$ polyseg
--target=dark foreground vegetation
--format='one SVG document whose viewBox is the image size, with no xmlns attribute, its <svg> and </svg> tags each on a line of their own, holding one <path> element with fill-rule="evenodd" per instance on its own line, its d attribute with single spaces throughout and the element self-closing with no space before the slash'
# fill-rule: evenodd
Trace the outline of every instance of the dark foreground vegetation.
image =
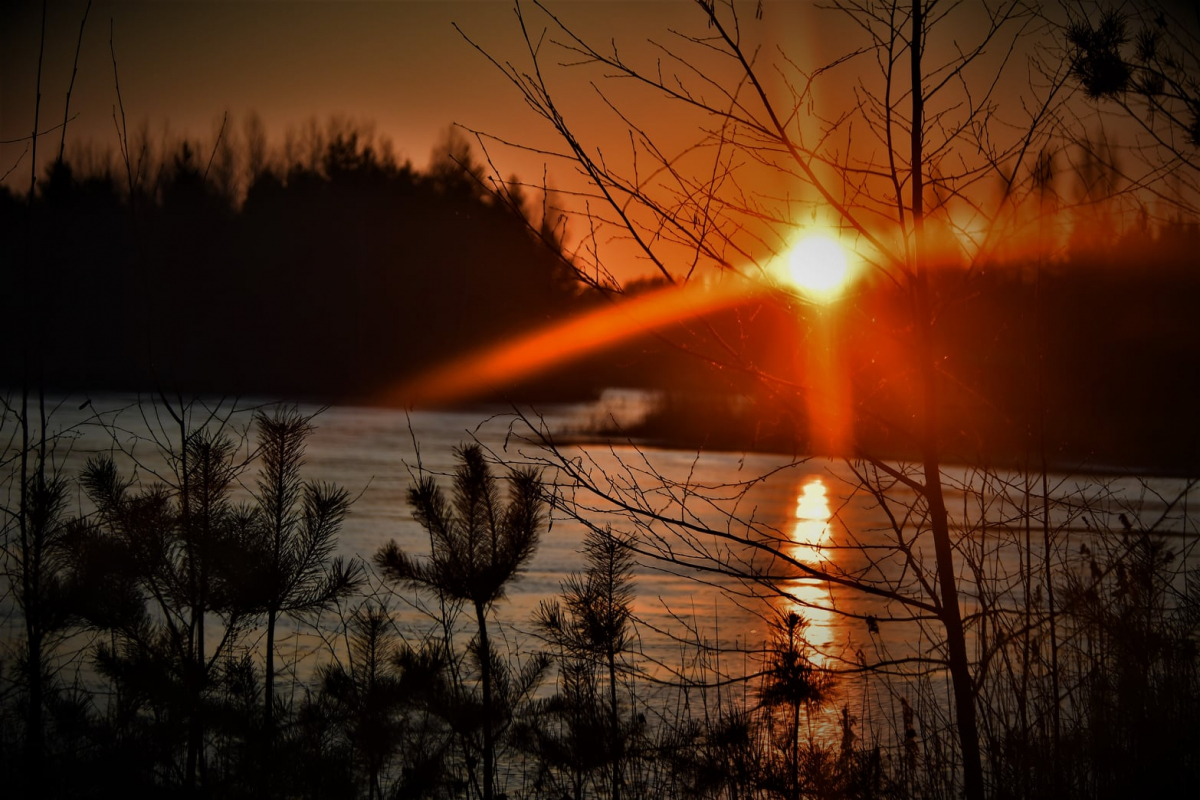
<svg viewBox="0 0 1200 800">
<path fill-rule="evenodd" d="M 0 194 L 0 241 L 16 287 L 0 297 L 6 342 L 32 344 L 0 350 L 0 383 L 15 387 L 28 378 L 47 391 L 176 390 L 352 402 L 377 402 L 391 388 L 436 364 L 662 285 L 646 280 L 604 289 L 582 282 L 562 250 L 567 220 L 538 188 L 490 183 L 465 140 L 451 134 L 424 173 L 399 163 L 361 127 L 331 121 L 273 149 L 256 126 L 230 124 L 216 148 L 186 141 L 167 149 L 136 143 L 130 172 L 87 151 L 54 165 L 38 184 L 32 207 L 6 187 Z M 969 272 L 950 264 L 934 273 L 937 297 L 952 298 L 935 323 L 941 364 L 948 379 L 942 431 L 948 456 L 963 463 L 1024 463 L 1034 431 L 1044 431 L 1050 461 L 1070 467 L 1120 465 L 1185 473 L 1198 465 L 1200 421 L 1194 413 L 1194 377 L 1200 370 L 1200 341 L 1191 319 L 1200 279 L 1193 265 L 1200 232 L 1191 222 L 1140 228 L 1116 238 L 1100 204 L 1083 218 L 1060 258 L 1039 262 L 1020 257 Z M 825 312 L 806 306 L 788 292 L 762 294 L 733 308 L 677 323 L 468 399 L 585 399 L 612 385 L 669 391 L 662 413 L 626 434 L 680 445 L 808 453 L 812 444 L 802 396 L 818 327 L 825 326 L 852 388 L 859 443 L 870 452 L 911 456 L 916 450 L 904 431 L 879 421 L 909 418 L 917 393 L 902 354 L 909 345 L 906 312 L 889 287 L 868 277 Z"/>
<path fill-rule="evenodd" d="M 537 471 L 494 464 L 476 444 L 459 450 L 453 476 L 419 475 L 407 493 L 414 520 L 428 534 L 427 556 L 414 556 L 392 541 L 364 565 L 333 556 L 349 500 L 345 488 L 306 481 L 302 464 L 312 421 L 287 408 L 260 409 L 242 434 L 224 418 L 190 417 L 195 407 L 144 408 L 164 423 L 154 456 L 144 449 L 92 457 L 80 474 L 57 474 L 38 441 L 4 451 L 4 599 L 8 614 L 0 687 L 0 761 L 11 796 L 54 797 L 579 798 L 596 797 L 851 798 L 956 797 L 961 765 L 942 706 L 919 701 L 939 685 L 939 669 L 889 677 L 889 669 L 827 671 L 813 663 L 801 612 L 776 612 L 764 597 L 755 608 L 769 624 L 763 640 L 725 658 L 704 639 L 681 642 L 676 663 L 653 663 L 640 652 L 632 565 L 640 543 L 635 533 L 593 525 L 582 544 L 579 569 L 518 628 L 535 632 L 530 639 L 499 623 L 506 589 L 530 561 L 559 500 Z M 972 623 L 990 660 L 977 671 L 976 700 L 988 795 L 996 798 L 1178 796 L 1200 780 L 1200 614 L 1187 541 L 1159 536 L 1149 521 L 1120 516 L 1121 525 L 1027 567 L 1058 595 L 1049 625 L 1041 587 L 1014 616 L 1000 609 Z M 862 718 L 840 689 L 866 680 L 893 696 L 894 718 Z M 316 656 L 303 662 L 275 636 L 285 621 L 307 632 Z M 421 623 L 401 622 L 397 611 L 417 595 L 434 611 Z M 8 442 L 29 431 L 10 404 L 2 421 Z M 840 731 L 813 726 L 821 719 L 840 719 Z M 978 584 L 996 587 L 1004 578 L 997 572 Z"/>
</svg>

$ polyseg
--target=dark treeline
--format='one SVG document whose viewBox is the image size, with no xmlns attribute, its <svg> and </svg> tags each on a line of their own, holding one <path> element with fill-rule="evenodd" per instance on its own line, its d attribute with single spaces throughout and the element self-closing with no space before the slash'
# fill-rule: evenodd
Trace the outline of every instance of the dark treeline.
<svg viewBox="0 0 1200 800">
<path fill-rule="evenodd" d="M 564 275 L 561 259 L 529 233 L 520 212 L 490 197 L 464 143 L 452 136 L 424 174 L 371 146 L 362 132 L 348 126 L 316 140 L 316 151 L 288 163 L 281 154 L 249 160 L 238 190 L 209 163 L 213 153 L 185 140 L 153 166 L 131 167 L 140 177 L 105 167 L 84 172 L 60 161 L 41 182 L 33 212 L 32 279 L 28 295 L 5 292 L 6 340 L 18 342 L 19 305 L 33 305 L 32 330 L 47 387 L 66 389 L 178 389 L 361 400 L 385 385 L 453 354 L 570 312 L 578 294 Z M 20 269 L 27 249 L 25 199 L 4 191 L 0 223 L 8 265 Z M 20 348 L 8 348 L 0 373 L 11 386 L 20 378 Z"/>
<path fill-rule="evenodd" d="M 0 188 L 0 237 L 12 290 L 0 297 L 9 345 L 0 355 L 0 385 L 20 386 L 28 353 L 35 383 L 48 390 L 196 391 L 370 403 L 429 367 L 613 300 L 578 283 L 562 249 L 566 220 L 540 190 L 527 188 L 515 176 L 502 188 L 490 183 L 468 141 L 452 129 L 438 146 L 425 172 L 396 160 L 388 142 L 377 143 L 370 127 L 332 117 L 325 127 L 314 122 L 273 149 L 253 115 L 239 140 L 232 124 L 214 147 L 189 140 L 153 147 L 146 132 L 132 140 L 128 172 L 124 163 L 89 148 L 53 165 L 38 182 L 31 215 L 27 197 L 9 185 Z M 703 374 L 670 345 L 646 337 L 470 399 L 590 399 L 606 386 L 667 387 L 682 375 Z"/>
</svg>

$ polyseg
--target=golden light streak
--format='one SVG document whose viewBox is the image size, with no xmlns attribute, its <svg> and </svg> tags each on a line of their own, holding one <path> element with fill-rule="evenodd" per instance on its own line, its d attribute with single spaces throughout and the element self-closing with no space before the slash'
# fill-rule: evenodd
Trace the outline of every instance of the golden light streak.
<svg viewBox="0 0 1200 800">
<path fill-rule="evenodd" d="M 840 355 L 841 345 L 833 329 L 833 320 L 826 315 L 820 315 L 815 319 L 807 345 L 809 350 L 807 363 L 813 389 L 806 393 L 804 400 L 809 424 L 809 448 L 811 452 L 834 457 L 847 455 L 853 448 L 853 418 L 851 412 L 852 388 L 844 360 Z"/>
<path fill-rule="evenodd" d="M 382 401 L 417 407 L 435 406 L 454 402 L 536 374 L 565 361 L 678 321 L 729 307 L 770 288 L 760 283 L 730 279 L 709 287 L 699 282 L 680 286 L 672 286 L 603 308 L 436 367 L 385 392 Z"/>
</svg>

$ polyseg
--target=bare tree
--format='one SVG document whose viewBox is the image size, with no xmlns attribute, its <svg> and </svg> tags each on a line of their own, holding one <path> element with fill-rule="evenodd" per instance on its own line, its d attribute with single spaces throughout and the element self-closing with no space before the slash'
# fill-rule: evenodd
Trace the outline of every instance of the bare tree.
<svg viewBox="0 0 1200 800">
<path fill-rule="evenodd" d="M 613 40 L 600 44 L 542 2 L 515 5 L 524 50 L 518 61 L 484 53 L 509 79 L 527 105 L 556 132 L 563 147 L 549 157 L 567 162 L 581 180 L 571 209 L 587 229 L 572 261 L 581 280 L 608 293 L 622 294 L 618 259 L 640 260 L 672 285 L 731 272 L 767 293 L 779 291 L 778 264 L 806 228 L 822 228 L 852 244 L 871 279 L 893 289 L 900 312 L 889 327 L 858 318 L 888 342 L 892 374 L 864 371 L 857 390 L 872 392 L 894 379 L 908 387 L 885 424 L 916 458 L 914 467 L 883 461 L 860 445 L 847 448 L 859 488 L 894 521 L 885 553 L 856 530 L 847 534 L 866 562 L 850 568 L 797 556 L 785 534 L 741 512 L 738 503 L 761 476 L 737 485 L 714 486 L 655 470 L 648 457 L 603 462 L 558 448 L 542 430 L 558 480 L 556 506 L 572 516 L 619 515 L 639 536 L 641 556 L 713 577 L 746 580 L 754 591 L 812 605 L 786 588 L 796 576 L 883 602 L 891 616 L 869 622 L 932 621 L 941 630 L 931 651 L 906 663 L 920 670 L 943 664 L 950 676 L 963 790 L 970 799 L 985 795 L 975 701 L 987 657 L 971 659 L 980 639 L 968 629 L 995 611 L 980 588 L 973 612 L 959 587 L 974 570 L 974 556 L 954 529 L 974 524 L 950 518 L 943 458 L 945 388 L 961 381 L 946 362 L 939 320 L 987 260 L 1025 221 L 1020 212 L 1036 192 L 1035 161 L 1048 148 L 1068 67 L 1061 61 L 1039 62 L 1034 46 L 1048 35 L 1038 4 L 1010 0 L 986 6 L 929 2 L 838 2 L 821 24 L 846 24 L 860 44 L 829 64 L 808 66 L 769 37 L 779 8 L 757 3 L 753 21 L 733 2 L 697 0 L 689 17 L 643 46 Z M 709 359 L 730 372 L 753 375 L 785 403 L 830 393 L 819 378 L 798 381 L 749 362 L 739 344 L 708 331 L 718 343 Z M 626 141 L 595 141 L 589 128 L 576 124 L 566 98 L 572 71 L 585 71 L 599 103 L 628 134 Z M 809 324 L 850 309 L 823 308 L 792 295 Z M 656 96 L 654 109 L 633 103 L 632 92 Z M 816 101 L 825 84 L 828 107 Z M 832 613 L 855 614 L 818 602 Z M 683 142 L 679 130 L 696 132 Z"/>
<path fill-rule="evenodd" d="M 7 454 L 1 464 L 0 485 L 17 492 L 16 504 L 5 498 L 0 521 L 0 553 L 6 592 L 11 590 L 24 618 L 25 637 L 20 662 L 26 696 L 24 742 L 24 780 L 36 781 L 44 765 L 44 705 L 49 694 L 48 673 L 55 638 L 67 626 L 58 591 L 63 565 L 61 558 L 68 486 L 48 459 L 47 409 L 45 391 L 45 355 L 41 329 L 49 317 L 32 302 L 24 302 L 20 314 L 21 387 L 19 404 L 14 407 L 5 397 L 0 414 L 0 433 L 11 420 L 20 434 L 15 470 Z M 38 55 L 32 123 L 27 148 L 31 158 L 22 258 L 14 268 L 15 288 L 25 298 L 48 297 L 50 292 L 38 263 L 41 255 L 34 250 L 35 213 L 38 177 L 38 141 L 53 130 L 38 130 L 42 109 L 42 71 L 45 49 L 47 4 L 43 1 L 38 41 Z M 60 165 L 69 117 L 70 98 L 75 76 L 74 71 L 66 94 L 58 161 Z M 84 12 L 75 53 L 76 65 L 82 44 L 83 30 L 91 3 Z M 37 422 L 30 406 L 30 389 L 37 389 Z M 20 158 L 4 176 L 19 166 Z"/>
</svg>

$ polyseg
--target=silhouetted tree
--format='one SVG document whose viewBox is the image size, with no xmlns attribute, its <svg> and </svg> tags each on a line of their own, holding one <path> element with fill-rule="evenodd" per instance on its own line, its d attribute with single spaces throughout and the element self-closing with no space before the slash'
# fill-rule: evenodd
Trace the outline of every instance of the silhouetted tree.
<svg viewBox="0 0 1200 800">
<path fill-rule="evenodd" d="M 1188 146 L 1200 148 L 1200 52 L 1196 38 L 1200 31 L 1200 14 L 1191 18 L 1180 8 L 1154 0 L 1139 0 L 1119 8 L 1098 6 L 1095 21 L 1079 16 L 1067 24 L 1066 33 L 1072 75 L 1090 98 L 1114 102 L 1124 107 L 1162 144 L 1177 152 L 1182 162 L 1196 168 L 1198 164 L 1177 145 L 1172 132 L 1182 133 Z M 1130 103 L 1138 99 L 1146 107 L 1137 114 Z"/>
<path fill-rule="evenodd" d="M 559 657 L 557 688 L 553 696 L 536 702 L 529 718 L 515 725 L 514 736 L 518 748 L 534 757 L 539 771 L 529 785 L 536 789 L 549 789 L 554 795 L 579 800 L 588 795 L 587 787 L 596 774 L 615 763 L 610 745 L 611 731 L 603 700 L 599 695 L 594 666 L 576 659 Z"/>
<path fill-rule="evenodd" d="M 259 595 L 266 622 L 264 717 L 269 741 L 273 737 L 275 721 L 275 639 L 277 623 L 283 616 L 300 616 L 324 609 L 331 603 L 354 592 L 362 580 L 358 566 L 333 555 L 337 537 L 351 501 L 345 488 L 327 484 L 315 484 L 301 480 L 306 440 L 313 430 L 310 417 L 303 416 L 294 408 L 277 408 L 272 414 L 256 413 L 255 424 L 260 438 L 257 452 L 260 462 L 256 496 L 258 511 L 252 523 L 253 540 L 249 545 L 256 556 L 246 579 Z"/>
<path fill-rule="evenodd" d="M 72 622 L 69 577 L 69 548 L 70 532 L 74 524 L 67 513 L 70 485 L 64 477 L 51 474 L 49 468 L 35 452 L 33 469 L 15 471 L 12 482 L 5 480 L 9 489 L 16 488 L 18 502 L 12 507 L 5 505 L 0 529 L 4 578 L 22 618 L 24 635 L 15 654 L 17 683 L 22 699 L 23 745 L 21 770 L 15 782 L 27 791 L 35 792 L 46 763 L 47 707 L 56 694 L 55 666 L 53 660 L 60 640 L 69 632 Z"/>
<path fill-rule="evenodd" d="M 804 790 L 801 767 L 801 712 L 810 713 L 826 701 L 832 686 L 831 678 L 810 661 L 803 635 L 807 621 L 794 610 L 782 615 L 775 623 L 773 640 L 767 656 L 765 681 L 761 693 L 761 703 L 768 708 L 784 708 L 789 712 L 781 743 L 788 753 L 785 778 L 782 782 L 788 797 L 797 800 Z"/>
<path fill-rule="evenodd" d="M 545 520 L 543 491 L 537 471 L 517 468 L 508 475 L 508 501 L 502 500 L 500 488 L 478 445 L 466 445 L 455 452 L 460 463 L 454 472 L 452 497 L 448 502 L 434 475 L 422 475 L 407 496 L 416 520 L 430 535 L 431 553 L 428 560 L 419 560 L 402 551 L 393 539 L 376 553 L 375 562 L 389 580 L 472 605 L 477 625 L 477 637 L 470 649 L 479 669 L 482 698 L 482 722 L 483 798 L 492 800 L 495 791 L 494 770 L 498 701 L 495 695 L 496 655 L 488 637 L 487 613 L 504 594 L 507 584 L 517 576 L 534 555 Z"/>
<path fill-rule="evenodd" d="M 441 653 L 431 648 L 417 650 L 398 644 L 392 615 L 384 608 L 368 601 L 356 611 L 348 626 L 349 651 L 345 660 L 322 666 L 318 671 L 320 696 L 333 707 L 335 717 L 366 772 L 368 798 L 432 796 L 445 779 L 444 759 L 447 748 L 444 730 L 432 724 L 428 710 L 450 691 L 446 684 L 446 664 Z M 401 764 L 389 792 L 380 780 L 390 762 L 398 758 Z"/>
<path fill-rule="evenodd" d="M 126 691 L 156 693 L 168 702 L 169 719 L 181 727 L 185 742 L 181 781 L 190 790 L 205 779 L 205 700 L 218 682 L 221 665 L 257 613 L 254 595 L 244 580 L 250 555 L 250 511 L 231 502 L 231 486 L 244 467 L 235 460 L 235 448 L 229 437 L 202 429 L 186 432 L 179 452 L 165 451 L 172 482 L 135 490 L 131 481 L 122 477 L 111 455 L 91 458 L 80 479 L 86 495 L 97 509 L 96 519 L 73 543 L 81 556 L 92 555 L 92 560 L 80 559 L 76 578 L 88 597 L 111 597 L 108 602 L 82 605 L 79 612 L 89 623 L 110 633 L 112 643 L 99 646 L 97 667 Z M 217 643 L 209 650 L 209 637 Z M 115 591 L 106 587 L 116 581 Z"/>
<path fill-rule="evenodd" d="M 629 734 L 620 710 L 618 673 L 632 635 L 633 565 L 634 536 L 588 527 L 583 546 L 588 566 L 583 574 L 572 573 L 562 585 L 562 600 L 543 601 L 536 612 L 536 623 L 541 632 L 562 654 L 559 667 L 563 672 L 562 695 L 553 702 L 565 709 L 569 741 L 564 749 L 577 759 L 575 766 L 609 764 L 610 797 L 616 800 L 621 796 L 623 763 Z M 607 719 L 603 738 L 598 742 L 593 738 L 597 724 L 592 712 L 602 710 Z M 600 683 L 596 680 L 598 667 L 604 670 L 608 689 L 606 703 L 597 703 Z"/>
<path fill-rule="evenodd" d="M 1188 5 L 1165 0 L 1132 0 L 1118 4 L 1103 2 L 1070 8 L 1062 32 L 1071 78 L 1092 104 L 1103 145 L 1119 141 L 1120 163 L 1095 144 L 1094 136 L 1065 133 L 1087 160 L 1100 162 L 1109 181 L 1121 183 L 1120 190 L 1104 199 L 1109 202 L 1124 195 L 1143 218 L 1163 213 L 1154 208 L 1156 203 L 1168 209 L 1167 216 L 1195 217 L 1200 189 L 1200 14 Z M 1138 189 L 1152 185 L 1154 201 L 1147 201 Z"/>
</svg>

